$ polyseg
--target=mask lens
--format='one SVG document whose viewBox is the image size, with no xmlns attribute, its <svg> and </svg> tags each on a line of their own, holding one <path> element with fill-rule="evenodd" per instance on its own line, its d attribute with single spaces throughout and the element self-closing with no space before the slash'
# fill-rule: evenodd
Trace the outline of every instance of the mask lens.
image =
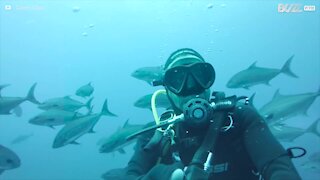
<svg viewBox="0 0 320 180">
<path fill-rule="evenodd" d="M 165 86 L 166 86 L 173 92 L 177 94 L 178 93 L 180 93 L 183 87 L 187 74 L 187 73 L 184 68 L 185 67 L 176 67 L 169 70 L 165 73 L 164 82 Z"/>
<path fill-rule="evenodd" d="M 191 71 L 194 77 L 197 81 L 202 87 L 202 88 L 206 89 L 210 87 L 213 83 L 215 79 L 215 73 L 214 69 L 211 64 L 207 63 L 197 63 L 192 66 L 192 71 Z"/>
</svg>

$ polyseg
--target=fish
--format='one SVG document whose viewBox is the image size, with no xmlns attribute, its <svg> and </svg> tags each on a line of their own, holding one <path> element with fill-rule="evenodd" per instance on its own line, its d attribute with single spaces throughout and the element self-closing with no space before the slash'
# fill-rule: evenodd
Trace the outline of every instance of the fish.
<svg viewBox="0 0 320 180">
<path fill-rule="evenodd" d="M 94 89 L 91 84 L 91 82 L 88 83 L 88 84 L 81 86 L 78 90 L 77 88 L 76 95 L 82 97 L 87 97 L 91 96 L 92 92 L 93 94 Z"/>
<path fill-rule="evenodd" d="M 308 157 L 308 161 L 305 162 L 301 164 L 301 166 L 304 170 L 305 169 L 319 173 L 320 173 L 320 151 L 316 151 L 318 152 L 315 152 Z"/>
<path fill-rule="evenodd" d="M 215 6 L 212 4 L 208 4 L 207 7 L 207 9 L 211 9 Z"/>
<path fill-rule="evenodd" d="M 3 171 L 17 168 L 21 166 L 21 161 L 17 154 L 8 148 L 0 144 L 0 175 Z"/>
<path fill-rule="evenodd" d="M 129 124 L 129 118 L 124 124 L 122 128 L 119 128 L 116 132 L 112 134 L 108 137 L 101 139 L 98 143 L 98 145 L 101 145 L 99 150 L 101 154 L 102 153 L 109 153 L 118 151 L 119 153 L 124 154 L 125 152 L 123 148 L 128 145 L 134 142 L 136 140 L 134 139 L 130 141 L 127 141 L 127 137 L 141 130 L 145 127 L 145 125 L 135 124 L 137 125 Z"/>
<path fill-rule="evenodd" d="M 148 94 L 138 99 L 134 104 L 135 107 L 149 109 L 151 110 L 151 99 L 153 94 Z M 156 98 L 155 103 L 156 101 L 156 107 L 166 108 L 166 109 L 171 107 L 171 104 L 167 96 L 168 95 L 163 94 L 159 94 Z"/>
<path fill-rule="evenodd" d="M 253 86 L 260 84 L 263 84 L 270 85 L 270 81 L 278 75 L 282 73 L 295 78 L 299 78 L 296 74 L 291 71 L 290 66 L 292 60 L 294 56 L 293 54 L 285 63 L 281 69 L 267 68 L 255 66 L 257 62 L 255 62 L 248 68 L 239 72 L 232 76 L 230 80 L 228 81 L 226 86 L 229 88 L 241 88 L 248 89 Z"/>
<path fill-rule="evenodd" d="M 96 124 L 99 120 L 101 116 L 112 116 L 116 117 L 117 115 L 113 113 L 110 112 L 108 108 L 107 99 L 106 99 L 104 103 L 103 107 L 100 113 L 94 114 L 90 114 L 86 116 L 78 118 L 66 124 L 58 133 L 55 138 L 53 143 L 52 148 L 59 148 L 69 144 L 79 144 L 76 140 L 86 133 L 94 133 L 93 129 Z"/>
<path fill-rule="evenodd" d="M 270 101 L 264 105 L 258 110 L 259 112 L 265 119 L 269 125 L 272 124 L 280 123 L 285 120 L 291 117 L 301 114 L 307 115 L 307 111 L 309 108 L 320 94 L 320 87 L 317 92 L 306 93 L 289 95 L 284 95 L 280 94 L 279 89 L 277 90 L 276 91 L 271 101 Z"/>
<path fill-rule="evenodd" d="M 71 111 L 67 111 L 59 109 L 50 109 L 48 110 L 43 112 L 37 115 L 29 120 L 29 123 L 34 125 L 47 126 L 53 129 L 54 129 L 54 126 L 57 126 L 66 124 L 66 123 L 83 116 L 85 116 L 80 113 Z"/>
<path fill-rule="evenodd" d="M 66 97 L 62 97 L 49 99 L 38 105 L 38 108 L 45 110 L 54 109 L 59 109 L 69 111 L 75 111 L 83 107 L 85 107 L 89 110 L 91 107 L 91 103 L 93 99 L 94 98 L 90 98 L 85 104 L 79 101 L 73 99 L 68 96 L 64 96 Z"/>
<path fill-rule="evenodd" d="M 269 128 L 272 133 L 279 141 L 288 142 L 292 142 L 297 138 L 305 134 L 306 133 L 312 133 L 317 136 L 320 137 L 320 133 L 317 129 L 319 122 L 320 122 L 320 118 L 314 122 L 306 129 L 284 125 L 279 125 L 269 126 Z"/>
<path fill-rule="evenodd" d="M 126 166 L 125 168 L 121 168 L 111 169 L 104 173 L 101 177 L 102 179 L 109 180 L 117 180 L 122 179 L 126 176 L 127 168 Z"/>
<path fill-rule="evenodd" d="M 151 66 L 149 67 L 143 67 L 136 69 L 132 74 L 131 72 L 131 76 L 137 79 L 142 80 L 148 83 L 148 84 L 153 86 L 154 81 L 159 81 L 163 79 L 164 71 L 164 70 L 163 66 Z"/>
<path fill-rule="evenodd" d="M 11 144 L 17 144 L 27 140 L 28 139 L 34 135 L 33 133 L 29 133 L 29 134 L 20 135 L 15 138 L 11 141 Z"/>
<path fill-rule="evenodd" d="M 74 6 L 72 9 L 73 12 L 76 13 L 80 11 L 80 7 L 78 6 Z"/>
<path fill-rule="evenodd" d="M 25 101 L 27 101 L 31 102 L 35 104 L 40 104 L 40 103 L 34 96 L 34 90 L 36 86 L 36 82 L 35 84 L 33 84 L 31 88 L 30 88 L 26 97 L 0 97 L 0 114 L 7 115 L 13 114 L 12 113 L 11 111 L 18 107 L 19 105 Z M 19 112 L 18 114 L 16 110 L 16 115 L 19 116 Z M 21 114 L 20 115 L 21 117 Z"/>
</svg>

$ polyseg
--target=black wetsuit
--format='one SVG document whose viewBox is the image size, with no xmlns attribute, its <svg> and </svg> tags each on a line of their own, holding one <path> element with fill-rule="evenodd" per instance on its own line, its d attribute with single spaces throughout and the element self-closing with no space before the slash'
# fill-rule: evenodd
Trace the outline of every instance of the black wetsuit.
<svg viewBox="0 0 320 180">
<path fill-rule="evenodd" d="M 258 171 L 265 180 L 292 180 L 301 179 L 290 159 L 288 156 L 282 156 L 287 153 L 271 133 L 263 119 L 254 108 L 248 105 L 238 105 L 233 112 L 233 127 L 227 131 L 220 133 L 213 151 L 213 169 L 209 179 L 218 180 L 255 180 L 259 179 Z M 158 168 L 159 172 L 148 178 L 149 172 L 157 163 L 159 153 L 157 149 L 150 151 L 144 151 L 143 148 L 151 138 L 152 134 L 146 134 L 138 140 L 136 147 L 135 153 L 128 164 L 127 171 L 127 179 L 163 179 L 169 177 L 162 177 L 165 169 Z M 188 166 L 195 152 L 200 145 L 203 138 L 206 134 L 203 129 L 199 131 L 185 127 L 183 124 L 178 124 L 176 130 L 177 134 L 176 143 L 174 150 L 177 151 L 184 166 Z M 161 162 L 165 164 L 170 164 L 174 162 L 170 155 Z M 230 123 L 227 118 L 224 123 L 228 124 Z"/>
</svg>

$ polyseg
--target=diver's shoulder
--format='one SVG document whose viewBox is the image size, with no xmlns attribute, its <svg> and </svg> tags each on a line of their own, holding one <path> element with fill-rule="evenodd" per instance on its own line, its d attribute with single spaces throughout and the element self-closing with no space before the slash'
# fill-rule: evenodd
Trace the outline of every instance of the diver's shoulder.
<svg viewBox="0 0 320 180">
<path fill-rule="evenodd" d="M 237 104 L 236 102 L 235 109 L 233 110 L 241 112 L 246 111 L 256 111 L 256 109 L 253 105 L 249 104 L 241 103 L 243 102 L 238 102 Z"/>
<path fill-rule="evenodd" d="M 254 116 L 258 117 L 259 115 L 259 114 L 255 107 L 249 104 L 239 103 L 237 103 L 235 107 L 233 112 L 236 116 L 244 118 L 246 117 L 250 117 Z"/>
</svg>

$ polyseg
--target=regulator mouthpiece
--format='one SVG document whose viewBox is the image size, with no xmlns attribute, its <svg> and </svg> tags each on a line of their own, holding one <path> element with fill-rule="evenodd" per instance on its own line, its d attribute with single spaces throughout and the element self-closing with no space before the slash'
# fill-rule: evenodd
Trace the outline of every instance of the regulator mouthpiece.
<svg viewBox="0 0 320 180">
<path fill-rule="evenodd" d="M 184 121 L 188 126 L 197 128 L 202 127 L 204 127 L 209 124 L 210 120 L 211 116 L 212 118 L 213 109 L 209 103 L 209 102 L 201 98 L 193 98 L 186 103 L 183 108 L 184 120 Z"/>
</svg>

